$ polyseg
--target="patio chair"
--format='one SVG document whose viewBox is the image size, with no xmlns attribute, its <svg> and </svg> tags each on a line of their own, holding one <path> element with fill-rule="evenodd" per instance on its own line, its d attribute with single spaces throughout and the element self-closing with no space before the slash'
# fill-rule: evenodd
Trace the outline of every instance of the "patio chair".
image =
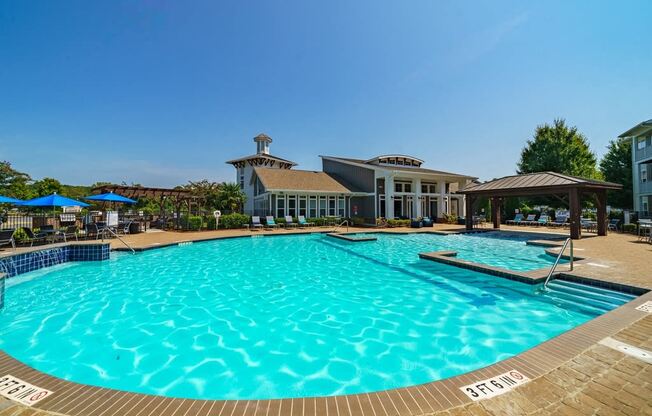
<svg viewBox="0 0 652 416">
<path fill-rule="evenodd" d="M 64 230 L 57 234 L 57 238 L 62 238 L 64 242 L 66 242 L 70 239 L 74 239 L 74 240 L 78 241 L 78 234 L 79 228 L 75 225 L 71 226 L 69 226 Z"/>
<path fill-rule="evenodd" d="M 567 221 L 567 216 L 563 216 L 559 215 L 561 216 L 556 217 L 554 221 L 549 223 L 549 225 L 557 227 L 558 226 L 565 226 Z"/>
<path fill-rule="evenodd" d="M 618 231 L 618 226 L 620 222 L 620 220 L 616 218 L 615 219 L 611 219 L 609 223 L 608 224 L 608 230 Z"/>
<path fill-rule="evenodd" d="M 549 216 L 547 215 L 542 214 L 536 222 L 536 225 L 539 226 L 544 226 L 548 225 L 549 221 Z"/>
<path fill-rule="evenodd" d="M 252 228 L 251 226 L 252 231 L 256 229 L 261 229 L 264 227 L 260 220 L 260 217 L 258 216 L 252 216 Z"/>
<path fill-rule="evenodd" d="M 648 240 L 648 242 L 652 242 L 652 220 L 648 220 L 642 219 L 638 221 L 638 239 L 643 241 Z"/>
<path fill-rule="evenodd" d="M 266 216 L 266 227 L 269 228 L 274 229 L 278 229 L 279 227 L 279 226 L 275 221 L 273 216 Z"/>
<path fill-rule="evenodd" d="M 99 228 L 101 227 L 98 227 L 97 223 L 91 223 L 85 225 L 85 238 L 88 239 L 92 237 L 96 239 L 98 239 L 101 235 L 103 231 L 104 230 Z"/>
<path fill-rule="evenodd" d="M 47 239 L 48 235 L 49 234 L 41 232 L 35 233 L 33 231 L 30 227 L 22 227 L 23 232 L 26 234 L 27 238 L 26 242 L 30 244 L 30 247 L 32 247 L 36 241 L 37 242 L 47 243 Z"/>
<path fill-rule="evenodd" d="M 313 226 L 316 224 L 307 221 L 304 216 L 300 215 L 298 218 L 298 222 L 299 226 L 303 227 L 308 226 L 308 227 Z"/>
<path fill-rule="evenodd" d="M 511 224 L 516 225 L 523 221 L 523 214 L 519 214 L 521 213 L 515 215 L 514 219 L 505 221 L 507 225 Z"/>
<path fill-rule="evenodd" d="M 9 244 L 12 246 L 13 250 L 16 250 L 16 248 L 14 236 L 16 230 L 13 228 L 9 229 L 0 230 L 0 247 Z"/>
<path fill-rule="evenodd" d="M 433 227 L 433 221 L 431 218 L 427 217 L 423 217 L 422 221 L 423 227 Z"/>
<path fill-rule="evenodd" d="M 536 216 L 536 214 L 529 214 L 526 219 L 522 220 L 519 224 L 530 225 L 537 225 Z"/>
<path fill-rule="evenodd" d="M 288 215 L 289 216 L 285 216 L 286 223 L 286 227 L 298 227 L 298 223 L 297 223 L 293 221 L 293 217 Z"/>
</svg>

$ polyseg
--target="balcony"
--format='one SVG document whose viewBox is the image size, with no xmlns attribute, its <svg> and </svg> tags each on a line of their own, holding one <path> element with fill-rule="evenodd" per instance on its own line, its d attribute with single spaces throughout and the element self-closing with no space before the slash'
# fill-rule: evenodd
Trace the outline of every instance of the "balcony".
<svg viewBox="0 0 652 416">
<path fill-rule="evenodd" d="M 646 146 L 645 148 L 641 149 L 635 149 L 635 160 L 636 162 L 652 158 L 652 146 Z"/>
</svg>

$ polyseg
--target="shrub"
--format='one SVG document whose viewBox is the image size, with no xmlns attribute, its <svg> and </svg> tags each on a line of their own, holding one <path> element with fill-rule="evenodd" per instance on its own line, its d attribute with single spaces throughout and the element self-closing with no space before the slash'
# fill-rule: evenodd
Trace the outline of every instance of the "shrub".
<svg viewBox="0 0 652 416">
<path fill-rule="evenodd" d="M 315 224 L 317 226 L 322 226 L 326 225 L 326 219 L 324 218 L 309 218 L 305 221 Z"/>
<path fill-rule="evenodd" d="M 23 229 L 24 228 L 19 228 L 15 231 L 14 235 L 15 241 L 20 242 L 21 242 L 27 239 L 28 237 L 26 233 Z"/>
<path fill-rule="evenodd" d="M 623 232 L 627 233 L 636 234 L 637 230 L 637 225 L 635 224 L 624 224 L 622 227 Z"/>
<path fill-rule="evenodd" d="M 391 219 L 387 220 L 388 227 L 408 227 L 410 224 L 410 220 L 408 219 L 403 220 L 401 219 Z"/>
<path fill-rule="evenodd" d="M 214 216 L 209 216 L 207 217 L 206 217 L 204 222 L 205 226 L 205 228 L 209 230 L 215 230 L 216 220 Z M 220 222 L 221 224 L 221 220 L 220 218 Z"/>
<path fill-rule="evenodd" d="M 275 222 L 280 225 L 284 225 L 288 222 L 284 219 L 286 218 L 275 218 Z M 294 222 L 294 219 L 293 220 Z"/>
<path fill-rule="evenodd" d="M 237 213 L 233 213 L 231 214 L 227 214 L 220 217 L 220 227 L 230 229 L 237 228 L 241 228 L 245 225 L 250 223 L 250 217 L 246 215 Z"/>
<path fill-rule="evenodd" d="M 203 218 L 200 216 L 189 216 L 187 220 L 187 226 L 188 230 L 195 231 L 197 231 L 201 229 L 203 221 Z"/>
<path fill-rule="evenodd" d="M 448 224 L 457 224 L 458 222 L 458 218 L 456 214 L 450 214 L 444 213 L 442 214 L 444 221 Z"/>
<path fill-rule="evenodd" d="M 351 220 L 352 225 L 360 226 L 365 224 L 365 219 L 362 217 L 356 217 L 358 216 L 354 217 Z"/>
</svg>

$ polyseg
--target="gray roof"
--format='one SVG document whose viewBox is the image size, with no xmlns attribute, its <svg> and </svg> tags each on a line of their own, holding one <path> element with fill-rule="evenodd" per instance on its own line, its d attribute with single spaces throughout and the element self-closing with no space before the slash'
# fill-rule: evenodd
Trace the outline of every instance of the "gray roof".
<svg viewBox="0 0 652 416">
<path fill-rule="evenodd" d="M 463 178 L 476 178 L 468 175 L 459 174 L 448 172 L 429 169 L 418 167 L 414 167 L 395 165 L 378 165 L 369 163 L 369 160 L 331 156 L 323 155 L 323 157 L 340 160 L 345 162 L 349 162 L 366 165 L 370 168 L 378 167 L 381 168 L 398 171 L 413 172 L 428 173 L 437 175 L 458 177 Z"/>
<path fill-rule="evenodd" d="M 231 164 L 242 161 L 246 161 L 250 159 L 266 158 L 293 165 L 294 166 L 298 164 L 295 162 L 268 154 L 259 153 L 253 155 L 241 157 L 239 158 L 227 161 L 224 163 Z"/>
<path fill-rule="evenodd" d="M 636 136 L 643 134 L 647 132 L 652 131 L 652 119 L 644 121 L 631 128 L 625 132 L 618 136 L 620 138 Z"/>
<path fill-rule="evenodd" d="M 585 178 L 561 174 L 554 172 L 549 171 L 543 172 L 508 176 L 479 184 L 473 183 L 469 184 L 463 189 L 458 192 L 463 193 L 475 193 L 497 191 L 534 191 L 538 189 L 555 188 L 572 188 L 578 186 L 588 188 L 617 189 L 621 189 L 622 185 L 614 183 Z"/>
</svg>

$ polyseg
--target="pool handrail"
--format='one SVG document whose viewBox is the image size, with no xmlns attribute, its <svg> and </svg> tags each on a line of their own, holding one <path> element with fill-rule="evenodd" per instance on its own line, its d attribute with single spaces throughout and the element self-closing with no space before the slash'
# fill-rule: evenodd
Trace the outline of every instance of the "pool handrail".
<svg viewBox="0 0 652 416">
<path fill-rule="evenodd" d="M 566 248 L 570 243 L 570 271 L 573 271 L 573 262 L 574 264 L 573 255 L 573 240 L 570 238 L 566 238 L 563 245 L 556 258 L 555 261 L 550 269 L 543 286 L 546 289 L 551 278 L 562 257 Z"/>
</svg>

